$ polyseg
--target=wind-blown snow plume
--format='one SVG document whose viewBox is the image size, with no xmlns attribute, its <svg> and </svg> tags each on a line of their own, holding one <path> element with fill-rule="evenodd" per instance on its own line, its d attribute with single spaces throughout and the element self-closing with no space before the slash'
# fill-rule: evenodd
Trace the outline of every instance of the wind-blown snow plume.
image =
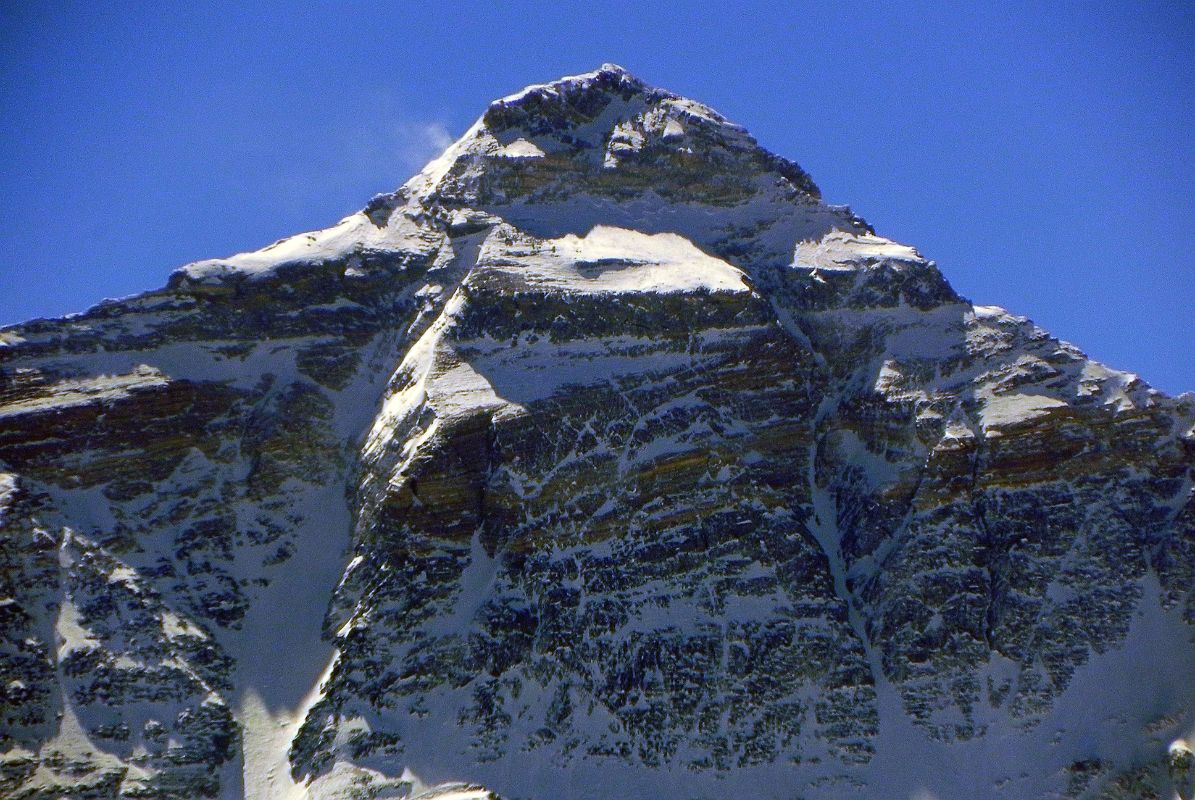
<svg viewBox="0 0 1195 800">
<path fill-rule="evenodd" d="M 499 99 L 453 144 L 432 124 L 378 138 L 394 161 L 426 143 L 444 151 L 406 183 L 329 228 L 177 269 L 165 288 L 73 316 L 0 330 L 0 715 L 0 794 L 13 797 L 506 798 L 921 797 L 950 798 L 1191 796 L 1191 752 L 1176 742 L 1195 726 L 1195 395 L 1170 399 L 999 307 L 970 304 L 916 249 L 883 238 L 847 208 L 825 204 L 810 176 L 713 110 L 608 66 Z"/>
</svg>

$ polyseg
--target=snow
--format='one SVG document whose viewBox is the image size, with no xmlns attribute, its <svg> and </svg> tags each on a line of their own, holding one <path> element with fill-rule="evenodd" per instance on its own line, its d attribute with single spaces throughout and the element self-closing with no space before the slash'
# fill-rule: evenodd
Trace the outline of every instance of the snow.
<svg viewBox="0 0 1195 800">
<path fill-rule="evenodd" d="M 479 253 L 456 241 L 438 252 L 432 280 L 416 295 L 435 321 L 411 344 L 400 335 L 371 343 L 377 363 L 394 364 L 393 353 L 405 354 L 390 384 L 366 368 L 336 399 L 333 429 L 345 442 L 365 442 L 366 459 L 396 454 L 395 475 L 455 418 L 481 413 L 517 413 L 567 386 L 612 381 L 629 374 L 703 365 L 702 346 L 714 337 L 748 337 L 752 327 L 701 334 L 689 352 L 653 352 L 650 341 L 629 336 L 577 341 L 454 339 L 450 334 L 466 303 L 460 282 L 513 276 L 521 286 L 570 294 L 752 290 L 743 269 L 707 252 L 733 230 L 750 228 L 760 261 L 823 271 L 859 270 L 882 261 L 897 266 L 928 263 L 912 248 L 871 234 L 843 229 L 845 215 L 821 204 L 799 205 L 763 189 L 751 200 L 726 209 L 672 201 L 649 192 L 627 201 L 585 196 L 537 205 L 499 205 Z M 231 703 L 246 734 L 243 758 L 225 796 L 269 800 L 332 797 L 361 779 L 387 781 L 385 792 L 442 800 L 480 800 L 485 792 L 458 780 L 477 780 L 514 795 L 608 797 L 613 786 L 625 800 L 663 796 L 727 797 L 725 788 L 678 765 L 649 771 L 591 758 L 566 771 L 534 751 L 497 764 L 476 764 L 450 703 L 432 695 L 427 720 L 400 719 L 408 748 L 394 778 L 366 766 L 339 763 L 312 787 L 297 786 L 290 776 L 287 748 L 337 660 L 321 629 L 330 588 L 360 560 L 345 565 L 352 514 L 345 497 L 346 474 L 307 488 L 287 507 L 297 553 L 254 598 L 240 630 L 213 632 L 238 663 Z M 1028 732 L 992 712 L 992 734 L 981 740 L 951 744 L 932 741 L 908 719 L 874 652 L 869 652 L 882 710 L 876 760 L 855 771 L 834 763 L 742 769 L 734 777 L 744 795 L 842 797 L 853 780 L 878 780 L 883 796 L 1009 798 L 1050 783 L 1071 759 L 1095 754 L 1121 765 L 1153 757 L 1195 731 L 1195 689 L 1180 671 L 1195 662 L 1189 634 L 1176 609 L 1162 609 L 1156 584 L 1148 584 L 1128 637 L 1118 648 L 1090 657 L 1043 724 Z M 956 304 L 927 312 L 911 309 L 827 312 L 846 331 L 869 323 L 886 335 L 884 354 L 858 371 L 890 399 L 915 399 L 922 417 L 947 417 L 946 439 L 972 439 L 976 434 L 959 412 L 929 408 L 934 388 L 973 389 L 984 434 L 1047 416 L 1077 396 L 1119 410 L 1147 402 L 1149 394 L 1136 377 L 1092 362 L 999 307 Z M 480 122 L 405 185 L 415 199 L 380 228 L 362 213 L 347 217 L 331 228 L 290 237 L 258 251 L 187 265 L 181 271 L 195 281 L 212 282 L 229 275 L 266 276 L 285 263 L 340 260 L 364 249 L 427 248 L 432 229 L 407 216 L 431 195 L 452 169 L 480 155 L 512 159 L 543 158 L 554 146 L 512 132 L 501 141 Z M 97 377 L 58 382 L 38 398 L 5 405 L 0 417 L 117 399 L 182 378 L 225 381 L 247 388 L 268 372 L 283 386 L 298 378 L 293 353 L 310 340 L 297 338 L 283 344 L 264 341 L 241 359 L 218 355 L 219 342 L 166 345 L 151 352 L 97 352 L 77 361 Z M 613 122 L 642 108 L 619 101 L 578 135 L 596 137 L 612 127 L 607 161 L 642 148 L 648 135 L 671 141 L 686 137 L 686 124 L 741 130 L 701 104 L 672 97 L 650 112 Z M 809 460 L 814 535 L 825 554 L 850 623 L 867 643 L 866 624 L 850 597 L 832 491 L 817 484 L 815 444 Z M 441 635 L 461 631 L 493 591 L 498 566 L 475 535 L 454 608 L 433 626 Z M 850 433 L 835 443 L 872 487 L 898 480 L 897 468 Z M 95 491 L 58 491 L 53 500 L 70 520 L 112 526 L 111 506 Z M 706 430 L 697 425 L 621 454 L 621 465 L 682 452 Z M 85 646 L 93 639 L 68 596 L 53 622 L 61 652 Z M 665 623 L 687 624 L 700 613 L 679 601 L 665 610 L 649 606 L 627 631 L 658 632 Z M 975 362 L 921 383 L 908 377 L 908 361 L 964 354 Z M 57 744 L 71 753 L 93 750 L 67 701 Z M 555 92 L 622 68 L 606 64 L 601 70 L 524 90 L 500 102 L 516 103 L 533 91 Z M 749 617 L 776 609 L 783 597 L 732 600 L 728 614 Z M 1141 734 L 1158 708 L 1190 710 L 1150 740 Z M 161 619 L 164 636 L 202 635 L 186 618 L 167 611 Z M 597 743 L 617 724 L 597 710 L 581 734 Z M 482 218 L 477 210 L 435 211 L 452 228 Z M 16 490 L 16 477 L 0 472 L 0 516 Z M 125 323 L 150 331 L 160 312 L 138 306 L 141 316 Z M 777 309 L 794 338 L 813 348 L 808 335 Z M 255 574 L 247 559 L 237 562 L 235 576 L 246 585 Z M 185 486 L 185 469 L 158 488 L 165 494 Z M 640 415 L 639 426 L 671 410 L 663 404 Z M 133 581 L 137 570 L 121 565 L 111 579 Z M 16 332 L 0 332 L 0 347 L 24 342 Z M 537 476 L 511 476 L 531 496 Z M 834 398 L 827 396 L 813 428 L 831 412 Z M 1166 673 L 1141 681 L 1141 664 Z M 994 659 L 987 671 L 996 676 L 1009 665 Z M 1094 720 L 1090 698 L 1107 698 Z M 1053 737 L 1059 729 L 1075 733 L 1063 745 Z M 195 453 L 189 463 L 219 469 Z M 436 779 L 430 788 L 412 770 Z"/>
<path fill-rule="evenodd" d="M 279 265 L 298 261 L 317 262 L 342 257 L 370 238 L 369 229 L 378 230 L 363 213 L 357 213 L 343 219 L 332 228 L 300 234 L 280 240 L 258 251 L 238 254 L 222 259 L 213 259 L 196 262 L 183 267 L 179 270 L 193 280 L 210 282 L 232 272 L 255 274 L 267 273 Z"/>
<path fill-rule="evenodd" d="M 430 162 L 418 173 L 406 182 L 403 187 L 415 197 L 426 197 L 436 188 L 460 158 L 466 155 L 477 146 L 474 141 L 485 135 L 492 144 L 493 139 L 486 130 L 483 119 L 479 118 L 458 140 L 451 145 L 438 157 Z"/>
<path fill-rule="evenodd" d="M 396 476 L 446 419 L 483 412 L 520 413 L 525 403 L 548 396 L 564 383 L 590 383 L 635 368 L 632 353 L 618 353 L 619 342 L 609 342 L 597 353 L 583 343 L 562 348 L 545 341 L 536 346 L 529 342 L 512 350 L 503 343 L 472 342 L 468 354 L 464 343 L 449 347 L 445 338 L 464 309 L 465 294 L 458 290 L 446 301 L 438 318 L 409 350 L 394 374 L 402 376 L 385 400 L 363 450 L 367 460 L 382 457 L 393 439 L 405 439 L 403 451 L 392 471 Z M 512 268 L 513 247 L 502 242 L 511 229 L 497 229 L 488 235 L 477 256 L 478 271 L 513 271 L 533 287 L 582 293 L 707 291 L 749 291 L 740 269 L 707 254 L 677 234 L 646 234 L 622 228 L 599 226 L 584 236 L 569 235 L 550 241 L 521 242 Z M 426 408 L 434 412 L 435 420 L 415 434 L 412 427 Z M 642 347 L 642 342 L 629 340 L 628 349 Z"/>
<path fill-rule="evenodd" d="M 977 304 L 973 306 L 974 315 L 977 320 L 990 321 L 999 321 L 1006 318 L 1019 323 L 1027 322 L 1027 318 L 1012 315 L 1005 309 L 999 306 L 991 305 L 981 305 Z"/>
<path fill-rule="evenodd" d="M 327 601 L 345 567 L 351 517 L 345 494 L 346 474 L 291 494 L 276 519 L 287 524 L 295 551 L 291 560 L 270 571 L 268 587 L 256 587 L 240 629 L 221 629 L 211 632 L 238 664 L 232 678 L 236 687 L 227 699 L 245 733 L 244 759 L 226 766 L 221 777 L 226 799 L 298 800 L 307 796 L 305 788 L 292 782 L 287 754 L 292 740 L 334 662 L 334 647 L 321 636 Z M 271 374 L 280 389 L 302 379 L 295 366 L 295 352 L 312 340 L 305 337 L 285 342 L 263 342 L 245 356 L 229 358 L 218 351 L 225 342 L 173 342 L 155 350 L 94 352 L 63 361 L 61 353 L 25 362 L 61 372 L 90 373 L 96 377 L 54 383 L 43 399 L 10 405 L 5 411 L 17 413 L 127 397 L 133 391 L 161 386 L 174 379 L 211 380 L 248 388 L 259 385 L 262 375 Z M 384 385 L 384 377 L 362 368 L 333 406 L 332 432 L 346 441 L 356 441 L 373 420 Z M 88 489 L 53 489 L 53 504 L 65 521 L 81 530 L 113 530 L 112 502 L 98 486 Z M 225 476 L 246 470 L 243 463 L 216 464 L 194 449 L 171 477 L 157 485 L 159 498 L 194 489 L 196 476 Z M 85 628 L 70 596 L 64 598 L 52 622 L 61 654 L 90 644 L 95 636 Z M 58 747 L 73 755 L 97 757 L 69 706 L 59 736 L 45 747 Z M 163 609 L 161 619 L 163 639 L 207 635 L 178 609 Z M 394 336 L 382 335 L 362 346 L 363 361 L 393 362 Z M 241 553 L 229 569 L 242 586 L 263 574 L 253 553 Z M 119 562 L 109 576 L 109 581 L 137 582 L 139 565 Z M 233 506 L 243 528 L 252 527 L 254 514 L 266 510 L 244 501 Z M 67 567 L 71 562 L 70 544 L 76 535 L 67 533 L 59 559 Z M 145 538 L 140 543 L 149 555 L 161 550 L 164 541 Z M 0 479 L 0 494 L 14 481 Z M 120 764 L 104 755 L 104 763 L 116 768 Z"/>
<path fill-rule="evenodd" d="M 362 211 L 341 219 L 335 226 L 285 238 L 259 250 L 237 254 L 225 258 L 204 260 L 185 265 L 176 272 L 202 284 L 217 284 L 231 275 L 243 275 L 255 280 L 271 276 L 280 266 L 296 263 L 314 264 L 349 258 L 362 251 L 421 252 L 427 250 L 432 233 L 400 213 L 394 214 L 385 227 L 379 227 Z M 351 277 L 362 273 L 350 264 L 345 273 Z M 435 161 L 424 170 L 432 169 Z M 411 179 L 418 180 L 423 172 Z"/>
<path fill-rule="evenodd" d="M 456 783 L 431 788 L 414 796 L 410 800 L 489 800 L 491 794 L 487 789 Z"/>
<path fill-rule="evenodd" d="M 351 797 L 364 796 L 380 798 L 412 798 L 412 793 L 419 794 L 427 789 L 408 769 L 395 777 L 390 777 L 379 771 L 358 765 L 337 761 L 330 770 L 307 787 L 303 800 L 344 800 Z M 362 786 L 369 786 L 368 794 L 362 795 Z"/>
<path fill-rule="evenodd" d="M 18 489 L 17 475 L 10 473 L 0 472 L 0 523 L 3 523 L 4 517 Z"/>
<path fill-rule="evenodd" d="M 674 96 L 665 100 L 665 105 L 682 116 L 727 128 L 745 134 L 745 129 L 741 126 L 730 122 L 720 114 L 708 106 L 690 99 Z"/>
<path fill-rule="evenodd" d="M 666 142 L 685 138 L 684 120 L 719 126 L 730 140 L 752 145 L 745 132 L 708 107 L 643 85 L 615 64 L 605 64 L 601 69 L 542 85 L 529 86 L 497 103 L 516 103 L 534 92 L 556 94 L 570 87 L 584 87 L 601 75 L 618 74 L 641 90 L 629 99 L 617 96 L 597 118 L 569 132 L 573 140 L 604 148 L 595 152 L 596 159 L 605 154 L 607 166 L 616 166 L 619 153 L 630 153 L 644 147 L 646 131 Z M 272 275 L 279 266 L 294 263 L 320 263 L 348 258 L 361 251 L 426 250 L 430 229 L 398 224 L 405 216 L 400 210 L 381 229 L 363 213 L 351 214 L 332 227 L 286 238 L 260 250 L 187 264 L 178 271 L 194 282 L 216 285 L 233 275 L 258 279 Z M 710 208 L 702 206 L 689 215 L 676 202 L 660 202 L 668 211 L 667 225 L 652 225 L 653 209 L 632 207 L 620 201 L 629 226 L 646 232 L 675 233 L 706 244 L 719 238 L 722 226 L 752 228 L 764 218 L 769 220 L 758 237 L 761 244 L 790 252 L 796 240 L 850 224 L 840 211 L 818 204 L 797 208 L 779 200 L 779 190 L 763 181 L 758 199 L 737 208 L 719 211 L 720 220 L 710 218 Z M 534 137 L 518 130 L 501 132 L 501 140 L 485 125 L 484 116 L 441 154 L 405 184 L 402 190 L 410 199 L 406 207 L 413 215 L 421 215 L 451 171 L 466 186 L 484 169 L 484 155 L 517 160 L 541 158 L 564 145 L 548 137 Z M 536 206 L 535 215 L 542 222 L 559 215 L 583 225 L 587 216 L 548 204 Z M 610 220 L 607 212 L 586 226 L 586 230 Z M 905 257 L 899 252 L 890 248 L 881 254 L 885 257 Z M 346 275 L 359 272 L 350 264 Z M 646 280 L 642 270 L 636 279 Z"/>
<path fill-rule="evenodd" d="M 436 349 L 446 330 L 454 321 L 454 315 L 464 304 L 463 296 L 458 291 L 449 299 L 440 315 L 422 336 L 411 346 L 395 371 L 395 376 L 400 376 L 394 390 L 387 393 L 372 428 L 368 434 L 362 451 L 365 458 L 371 460 L 383 455 L 388 444 L 400 435 L 408 435 L 409 428 L 428 399 L 428 383 L 436 362 Z M 418 440 L 411 439 L 404 448 L 404 456 L 410 458 L 418 448 Z M 445 392 L 446 397 L 452 392 Z"/>
<path fill-rule="evenodd" d="M 447 418 L 475 413 L 481 411 L 502 407 L 508 403 L 496 394 L 493 386 L 467 362 L 462 362 L 444 371 L 434 375 L 428 384 L 427 395 L 430 404 L 440 416 Z"/>
<path fill-rule="evenodd" d="M 663 139 L 674 139 L 683 137 L 686 133 L 682 124 L 674 119 L 668 119 L 663 130 L 661 135 Z"/>
<path fill-rule="evenodd" d="M 833 230 L 817 240 L 797 242 L 793 260 L 794 266 L 830 271 L 854 270 L 878 261 L 926 263 L 915 249 L 872 234 L 847 232 L 839 230 Z"/>
<path fill-rule="evenodd" d="M 619 156 L 640 151 L 644 146 L 646 138 L 642 132 L 638 130 L 633 122 L 628 120 L 617 124 L 610 135 L 607 151 L 603 164 L 607 168 L 617 167 Z"/>
<path fill-rule="evenodd" d="M 758 333 L 758 328 L 744 327 L 704 333 L 694 339 L 694 352 L 657 352 L 649 339 L 630 336 L 604 337 L 601 341 L 579 340 L 556 342 L 541 338 L 535 341 L 522 337 L 512 346 L 510 341 L 479 339 L 457 343 L 457 355 L 486 380 L 498 397 L 513 405 L 521 407 L 548 398 L 567 385 L 585 386 L 616 379 L 623 375 L 653 371 L 669 371 L 687 368 L 699 369 L 709 357 L 700 352 L 710 346 L 732 347 Z M 646 349 L 651 358 L 642 357 Z"/>
<path fill-rule="evenodd" d="M 307 693 L 296 704 L 271 707 L 262 693 L 261 680 L 255 680 L 242 692 L 235 716 L 245 732 L 242 740 L 243 774 L 243 797 L 247 800 L 307 800 L 307 788 L 293 780 L 289 758 L 289 749 L 310 708 L 319 700 L 322 685 L 330 675 L 336 660 L 332 655 L 321 675 L 309 686 Z M 281 671 L 277 663 L 264 652 L 258 652 L 251 658 L 249 671 L 243 663 L 239 670 L 243 681 L 245 672 Z M 320 652 L 331 650 L 325 642 L 318 642 Z M 303 601 L 297 606 L 311 612 Z M 294 664 L 287 663 L 286 673 L 294 668 Z M 290 595 L 291 602 L 302 596 Z M 310 627 L 309 620 L 303 620 L 304 625 Z M 257 646 L 264 650 L 267 642 Z"/>
<path fill-rule="evenodd" d="M 530 250 L 514 250 L 501 244 L 497 233 L 488 239 L 478 260 L 486 269 L 515 272 L 530 285 L 538 288 L 567 290 L 585 293 L 644 292 L 681 292 L 699 290 L 741 292 L 749 291 L 743 272 L 725 261 L 705 253 L 685 237 L 674 233 L 645 234 L 639 231 L 615 226 L 597 225 L 582 236 L 571 234 L 548 240 Z M 508 265 L 513 256 L 518 266 L 495 266 L 494 262 Z"/>
<path fill-rule="evenodd" d="M 519 138 L 498 150 L 495 155 L 507 158 L 542 158 L 545 154 L 543 150 L 535 144 L 524 138 Z"/>
<path fill-rule="evenodd" d="M 78 716 L 75 705 L 68 697 L 64 697 L 55 735 L 43 745 L 43 752 L 56 751 L 64 760 L 77 760 L 83 763 L 91 762 L 96 768 L 106 771 L 124 771 L 128 768 L 126 780 L 145 775 L 144 771 L 138 767 L 122 763 L 116 756 L 95 748 Z M 79 776 L 68 784 L 64 784 L 63 776 L 54 774 L 45 764 L 39 764 L 36 771 L 27 785 L 33 796 L 66 797 L 78 791 L 85 776 Z M 35 791 L 42 788 L 43 792 Z"/>
<path fill-rule="evenodd" d="M 1125 640 L 1119 646 L 1089 657 L 1042 723 L 1028 730 L 995 714 L 985 737 L 951 743 L 933 740 L 909 718 L 894 687 L 882 679 L 877 685 L 881 725 L 874 759 L 867 765 L 849 768 L 826 759 L 819 765 L 806 761 L 799 770 L 787 765 L 741 768 L 735 772 L 734 791 L 742 796 L 769 798 L 800 796 L 816 800 L 860 795 L 859 781 L 871 789 L 862 796 L 961 798 L 1004 800 L 1039 794 L 1044 786 L 1059 792 L 1064 786 L 1062 769 L 1077 759 L 1097 757 L 1118 769 L 1160 758 L 1176 735 L 1195 725 L 1195 684 L 1182 680 L 1182 671 L 1195 661 L 1195 650 L 1179 609 L 1162 609 L 1155 579 L 1146 579 L 1142 601 Z M 722 798 L 729 796 L 723 783 L 674 764 L 649 770 L 598 759 L 575 760 L 565 770 L 534 750 L 521 753 L 518 759 L 488 764 L 473 762 L 465 731 L 441 723 L 452 716 L 452 704 L 433 694 L 427 698 L 430 714 L 423 720 L 404 716 L 388 722 L 401 727 L 406 745 L 404 774 L 419 774 L 439 783 L 469 780 L 511 797 L 609 798 L 612 786 L 621 800 L 648 800 L 664 796 Z M 658 631 L 658 622 L 698 612 L 644 607 L 645 629 Z M 580 733 L 594 742 L 601 737 L 602 719 L 596 714 Z M 1189 709 L 1180 719 L 1159 722 L 1158 713 L 1177 706 Z M 837 534 L 831 521 L 818 534 L 833 552 Z M 1156 681 L 1140 680 L 1143 663 L 1160 672 Z M 1003 668 L 998 658 L 989 667 L 994 676 Z M 757 610 L 748 606 L 738 610 L 748 615 Z M 470 579 L 473 594 L 481 583 Z M 523 692 L 541 690 L 528 684 Z M 1093 708 L 1092 697 L 1104 698 Z"/>
<path fill-rule="evenodd" d="M 531 84 L 516 92 L 498 100 L 493 105 L 503 104 L 508 105 L 517 103 L 533 93 L 545 92 L 555 94 L 562 88 L 570 86 L 585 87 L 604 74 L 615 74 L 628 81 L 638 81 L 627 70 L 619 65 L 607 62 L 602 64 L 597 70 L 570 76 L 565 76 L 553 82 L 542 84 Z"/>
<path fill-rule="evenodd" d="M 154 389 L 166 386 L 170 381 L 159 371 L 146 365 L 138 365 L 129 374 L 99 375 L 92 378 L 62 381 L 43 389 L 43 393 L 35 397 L 0 406 L 0 418 L 15 417 L 23 415 L 117 400 L 129 397 L 137 390 Z"/>
<path fill-rule="evenodd" d="M 1014 798 L 1037 794 L 1052 784 L 1059 790 L 1060 771 L 1075 759 L 1096 757 L 1121 767 L 1156 759 L 1165 752 L 1166 731 L 1187 729 L 1195 720 L 1195 683 L 1190 682 L 1190 665 L 1195 664 L 1195 648 L 1178 609 L 1162 609 L 1156 578 L 1143 581 L 1143 596 L 1125 640 L 1115 648 L 1094 655 L 1077 672 L 1044 721 L 1029 730 L 999 718 L 993 720 L 986 736 L 963 742 L 931 742 L 907 720 L 898 698 L 881 686 L 881 737 L 871 769 L 884 777 L 886 796 L 903 797 L 922 790 L 942 798 Z M 1142 735 L 1156 724 L 1160 710 L 1185 706 L 1185 718 L 1165 726 L 1153 736 Z M 1143 680 L 1143 665 L 1148 665 L 1150 680 Z M 1095 707 L 1091 698 L 1101 698 Z"/>
<path fill-rule="evenodd" d="M 457 581 L 458 588 L 452 611 L 435 620 L 423 629 L 436 636 L 449 636 L 468 631 L 480 608 L 492 597 L 494 584 L 502 565 L 500 558 L 489 556 L 481 542 L 481 532 L 480 527 L 474 534 L 471 542 L 469 562 Z"/>
<path fill-rule="evenodd" d="M 225 631 L 224 645 L 237 662 L 235 708 L 238 720 L 245 729 L 242 796 L 246 800 L 308 800 L 308 789 L 292 780 L 288 748 L 311 707 L 321 698 L 323 686 L 335 664 L 336 650 L 322 633 L 329 598 L 347 567 L 352 516 L 345 491 L 350 475 L 340 474 L 335 479 L 305 489 L 297 503 L 292 501 L 286 510 L 288 524 L 294 531 L 294 555 L 271 575 L 271 583 L 256 595 L 238 631 Z M 367 369 L 361 369 L 340 393 L 331 427 L 347 441 L 359 441 L 376 411 L 385 384 Z M 366 350 L 383 351 L 395 344 L 376 338 Z"/>
<path fill-rule="evenodd" d="M 85 648 L 90 644 L 95 642 L 95 636 L 80 624 L 82 618 L 73 602 L 65 599 L 61 604 L 55 628 L 55 632 L 58 640 L 58 656 L 60 660 L 72 651 Z"/>
<path fill-rule="evenodd" d="M 818 240 L 834 229 L 852 229 L 851 218 L 840 209 L 811 201 L 795 203 L 773 181 L 761 180 L 753 197 L 737 205 L 716 208 L 700 203 L 667 199 L 649 189 L 634 197 L 617 198 L 588 194 L 576 194 L 557 199 L 486 203 L 481 208 L 529 234 L 545 239 L 557 238 L 569 233 L 580 236 L 599 226 L 609 226 L 635 230 L 645 234 L 672 233 L 682 236 L 708 252 L 725 243 L 728 238 L 744 238 L 752 246 L 752 259 L 765 263 L 792 263 L 796 243 Z M 755 231 L 747 238 L 744 231 Z"/>
<path fill-rule="evenodd" d="M 1062 406 L 1101 406 L 1114 414 L 1153 405 L 1160 395 L 1134 374 L 1109 368 L 1088 358 L 1077 348 L 1055 339 L 1024 317 L 1014 315 L 999 306 L 978 305 L 973 307 L 965 320 L 964 344 L 975 362 L 972 368 L 953 377 L 955 386 L 966 380 L 974 383 L 973 393 L 984 404 L 980 412 L 982 428 L 998 436 L 1000 428 L 1039 418 Z"/>
<path fill-rule="evenodd" d="M 990 395 L 985 398 L 980 414 L 983 428 L 989 435 L 1000 429 L 1036 419 L 1047 415 L 1050 409 L 1068 406 L 1065 401 L 1047 395 L 1023 393 L 1008 395 Z"/>
</svg>

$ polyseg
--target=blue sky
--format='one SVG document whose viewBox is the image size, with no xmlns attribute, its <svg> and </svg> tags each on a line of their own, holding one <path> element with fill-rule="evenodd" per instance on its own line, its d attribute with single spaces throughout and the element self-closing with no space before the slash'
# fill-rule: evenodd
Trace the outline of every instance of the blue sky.
<svg viewBox="0 0 1195 800">
<path fill-rule="evenodd" d="M 186 262 L 259 247 L 285 235 L 328 225 L 362 206 L 372 194 L 394 188 L 472 122 L 490 100 L 531 84 L 616 61 L 646 80 L 705 102 L 749 128 L 764 145 L 806 167 L 831 203 L 848 203 L 886 236 L 913 244 L 938 263 L 958 290 L 977 302 L 1005 305 L 1113 366 L 1134 371 L 1170 393 L 1195 389 L 1195 70 L 1195 7 L 1188 3 L 757 3 L 485 2 L 292 4 L 263 1 L 249 4 L 0 3 L 0 323 L 81 310 L 101 299 L 161 286 L 172 269 Z"/>
</svg>

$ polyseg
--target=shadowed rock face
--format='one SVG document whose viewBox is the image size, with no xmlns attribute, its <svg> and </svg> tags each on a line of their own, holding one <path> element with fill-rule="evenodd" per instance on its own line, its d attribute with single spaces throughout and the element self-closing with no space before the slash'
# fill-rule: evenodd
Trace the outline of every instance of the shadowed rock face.
<svg viewBox="0 0 1195 800">
<path fill-rule="evenodd" d="M 402 187 L 334 226 L 245 254 L 183 266 L 160 291 L 0 331 L 0 795 L 19 797 L 409 797 L 443 781 L 445 793 L 539 798 L 759 796 L 1136 797 L 1182 790 L 1191 770 L 1166 746 L 1195 729 L 1195 397 L 1168 398 L 996 307 L 971 306 L 916 250 L 881 238 L 846 208 L 825 205 L 810 177 L 713 111 L 608 67 L 498 100 L 450 150 Z"/>
</svg>

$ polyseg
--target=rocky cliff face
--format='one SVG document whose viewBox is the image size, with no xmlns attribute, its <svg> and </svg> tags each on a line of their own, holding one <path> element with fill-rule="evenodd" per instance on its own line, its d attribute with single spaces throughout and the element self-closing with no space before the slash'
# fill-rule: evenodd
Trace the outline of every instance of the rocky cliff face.
<svg viewBox="0 0 1195 800">
<path fill-rule="evenodd" d="M 486 787 L 507 798 L 792 797 L 1191 797 L 1191 751 L 1179 740 L 1195 727 L 1195 395 L 1170 399 L 998 308 L 971 305 L 915 250 L 879 237 L 847 208 L 824 205 L 810 177 L 713 111 L 609 67 L 497 100 L 456 144 L 403 187 L 326 230 L 285 239 L 261 251 L 183 266 L 160 291 L 0 331 L 0 794 L 9 797 L 484 797 Z"/>
</svg>

